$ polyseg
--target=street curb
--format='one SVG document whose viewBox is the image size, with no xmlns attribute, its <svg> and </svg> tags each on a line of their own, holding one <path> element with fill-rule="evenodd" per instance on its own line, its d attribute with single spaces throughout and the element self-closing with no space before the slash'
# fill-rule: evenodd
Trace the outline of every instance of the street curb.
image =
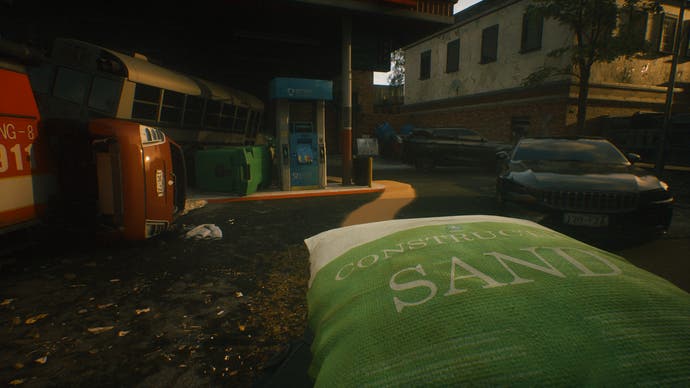
<svg viewBox="0 0 690 388">
<path fill-rule="evenodd" d="M 373 182 L 371 187 L 359 186 L 345 186 L 337 185 L 323 189 L 292 191 L 284 191 L 262 192 L 255 193 L 245 196 L 222 196 L 214 197 L 206 195 L 201 195 L 195 196 L 189 199 L 204 200 L 210 203 L 225 203 L 236 202 L 259 201 L 285 199 L 297 198 L 318 197 L 365 194 L 376 193 L 380 193 L 385 190 L 385 186 L 379 183 Z"/>
</svg>

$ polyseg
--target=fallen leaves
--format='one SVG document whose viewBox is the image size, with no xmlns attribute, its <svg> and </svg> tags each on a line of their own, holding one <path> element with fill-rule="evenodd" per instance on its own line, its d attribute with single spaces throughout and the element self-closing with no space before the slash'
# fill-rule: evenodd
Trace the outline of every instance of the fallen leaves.
<svg viewBox="0 0 690 388">
<path fill-rule="evenodd" d="M 101 327 L 95 327 L 86 329 L 91 333 L 94 334 L 100 334 L 111 330 L 115 327 L 113 326 L 105 326 Z"/>
<path fill-rule="evenodd" d="M 25 324 L 30 325 L 34 324 L 35 323 L 39 320 L 46 318 L 49 315 L 45 313 L 43 313 L 26 319 Z"/>
<path fill-rule="evenodd" d="M 0 301 L 0 306 L 8 306 L 16 299 L 4 299 L 1 303 Z"/>
<path fill-rule="evenodd" d="M 146 307 L 148 308 L 140 309 L 136 309 L 135 311 L 136 315 L 139 315 L 150 312 L 150 308 Z"/>
<path fill-rule="evenodd" d="M 42 365 L 46 363 L 47 361 L 47 356 L 44 356 L 34 360 L 34 362 L 35 362 Z"/>
<path fill-rule="evenodd" d="M 130 333 L 130 331 L 119 331 L 118 334 L 119 337 L 123 337 Z"/>
</svg>

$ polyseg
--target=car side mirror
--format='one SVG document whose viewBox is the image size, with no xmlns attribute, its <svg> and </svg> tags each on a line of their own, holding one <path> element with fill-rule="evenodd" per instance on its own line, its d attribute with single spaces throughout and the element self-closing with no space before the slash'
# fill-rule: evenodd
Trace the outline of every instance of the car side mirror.
<svg viewBox="0 0 690 388">
<path fill-rule="evenodd" d="M 633 164 L 640 161 L 641 160 L 641 156 L 639 154 L 633 153 L 628 153 L 627 156 L 628 160 Z"/>
<path fill-rule="evenodd" d="M 496 153 L 496 155 L 497 159 L 501 160 L 505 160 L 508 159 L 509 155 L 506 151 L 500 151 Z"/>
</svg>

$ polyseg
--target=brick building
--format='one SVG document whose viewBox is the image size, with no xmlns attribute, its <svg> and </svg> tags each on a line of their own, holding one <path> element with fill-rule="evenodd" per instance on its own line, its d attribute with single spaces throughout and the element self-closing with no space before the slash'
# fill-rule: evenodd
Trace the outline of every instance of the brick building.
<svg viewBox="0 0 690 388">
<path fill-rule="evenodd" d="M 534 86 L 523 86 L 523 79 L 543 66 L 568 67 L 568 58 L 547 56 L 549 52 L 571 44 L 575 39 L 571 30 L 554 20 L 527 16 L 528 0 L 484 0 L 457 14 L 453 25 L 405 47 L 406 69 L 404 104 L 397 110 L 386 113 L 387 119 L 395 128 L 407 122 L 417 126 L 463 126 L 476 129 L 489 139 L 510 141 L 521 135 L 574 134 L 576 125 L 578 86 L 576 77 L 563 75 Z M 672 44 L 680 8 L 673 2 L 664 2 L 662 11 L 656 15 L 640 11 L 634 15 L 636 33 L 655 49 L 653 53 L 642 58 L 621 58 L 610 63 L 596 63 L 592 69 L 587 114 L 586 134 L 599 134 L 601 117 L 628 115 L 640 111 L 663 111 L 670 68 Z M 686 26 L 681 39 L 681 59 L 677 70 L 674 106 L 674 112 L 687 112 L 690 108 L 690 50 Z M 368 123 L 382 119 L 373 111 L 362 120 Z M 687 26 L 689 17 L 687 12 L 684 22 Z"/>
</svg>

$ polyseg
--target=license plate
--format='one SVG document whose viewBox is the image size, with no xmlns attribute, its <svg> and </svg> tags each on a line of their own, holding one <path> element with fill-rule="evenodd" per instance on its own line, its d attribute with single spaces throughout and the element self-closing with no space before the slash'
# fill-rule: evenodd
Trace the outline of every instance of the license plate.
<svg viewBox="0 0 690 388">
<path fill-rule="evenodd" d="M 158 197 L 163 197 L 164 195 L 165 186 L 164 181 L 164 175 L 162 170 L 156 170 L 156 189 Z"/>
<path fill-rule="evenodd" d="M 599 227 L 603 227 L 608 226 L 608 215 L 591 214 L 569 213 L 565 213 L 563 220 L 564 224 L 578 226 Z"/>
</svg>

